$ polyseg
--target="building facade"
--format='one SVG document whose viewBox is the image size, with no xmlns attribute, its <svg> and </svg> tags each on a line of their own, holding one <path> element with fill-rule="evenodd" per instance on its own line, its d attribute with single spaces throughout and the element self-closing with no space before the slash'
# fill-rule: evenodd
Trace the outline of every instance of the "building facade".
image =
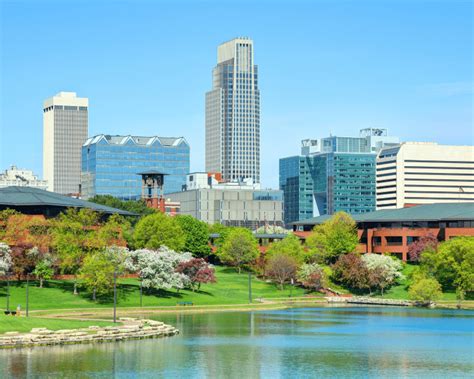
<svg viewBox="0 0 474 379">
<path fill-rule="evenodd" d="M 316 216 L 333 213 L 340 211 L 356 214 L 369 212 L 375 210 L 375 176 L 376 154 L 377 150 L 386 143 L 390 145 L 398 143 L 398 137 L 387 136 L 386 130 L 380 129 L 363 129 L 360 137 L 341 137 L 333 136 L 325 138 L 302 140 L 301 155 L 280 159 L 279 178 L 279 188 L 284 192 L 284 220 L 287 225 L 292 222 L 303 220 Z"/>
<path fill-rule="evenodd" d="M 163 189 L 163 193 L 181 191 L 186 182 L 186 175 L 190 169 L 190 146 L 183 137 L 172 138 L 154 136 L 150 137 L 98 135 L 87 139 L 82 147 L 82 171 L 81 180 L 83 197 L 88 198 L 98 195 L 110 195 L 125 200 L 135 200 L 140 199 L 142 192 L 141 178 L 138 174 L 145 171 L 154 170 L 164 173 L 165 177 Z"/>
<path fill-rule="evenodd" d="M 245 178 L 252 178 L 257 184 L 260 180 L 260 95 L 258 87 L 258 69 L 254 62 L 253 41 L 247 38 L 237 38 L 217 46 L 217 65 L 213 71 L 213 89 L 206 94 L 206 172 L 220 172 L 224 180 L 229 181 L 241 180 Z"/>
<path fill-rule="evenodd" d="M 283 193 L 277 190 L 260 189 L 259 185 L 252 182 L 237 182 L 225 183 L 219 182 L 209 173 L 190 173 L 187 178 L 187 190 L 168 194 L 167 200 L 180 203 L 180 214 L 188 214 L 210 224 L 218 223 L 228 226 L 235 226 L 244 227 L 254 230 L 261 226 L 268 225 L 283 226 Z"/>
<path fill-rule="evenodd" d="M 442 203 L 474 202 L 474 146 L 455 146 L 439 145 L 435 143 L 427 143 L 407 142 L 396 146 L 383 148 L 379 153 L 377 159 L 377 209 L 401 208 L 417 204 Z"/>
<path fill-rule="evenodd" d="M 81 170 L 81 147 L 86 140 L 88 135 L 88 98 L 78 98 L 74 92 L 61 92 L 56 95 L 44 101 L 43 108 L 43 174 L 44 178 L 48 183 L 48 190 L 62 194 L 76 194 L 80 192 Z"/>
<path fill-rule="evenodd" d="M 12 186 L 23 186 L 36 188 L 44 190 L 48 190 L 48 184 L 46 180 L 40 180 L 31 170 L 19 169 L 15 166 L 11 166 L 9 169 L 5 170 L 3 174 L 0 174 L 0 188 Z"/>
</svg>

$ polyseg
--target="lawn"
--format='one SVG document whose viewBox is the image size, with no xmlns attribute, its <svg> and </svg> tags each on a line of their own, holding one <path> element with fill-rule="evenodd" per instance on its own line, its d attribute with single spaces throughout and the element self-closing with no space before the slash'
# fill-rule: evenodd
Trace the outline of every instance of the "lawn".
<svg viewBox="0 0 474 379">
<path fill-rule="evenodd" d="M 143 300 L 143 306 L 174 306 L 179 302 L 187 301 L 192 302 L 196 305 L 239 304 L 248 303 L 248 277 L 246 273 L 238 274 L 235 269 L 224 267 L 216 267 L 217 283 L 202 285 L 200 291 L 193 292 L 189 290 L 182 290 L 178 292 L 174 290 L 156 290 L 144 291 Z M 45 288 L 38 288 L 37 283 L 32 281 L 29 288 L 29 310 L 36 310 L 76 308 L 111 307 L 113 303 L 112 297 L 103 298 L 95 302 L 91 300 L 91 295 L 83 289 L 77 296 L 73 296 L 73 281 L 49 281 L 45 284 Z M 292 296 L 302 296 L 306 293 L 302 288 L 287 286 L 281 291 L 273 284 L 261 280 L 252 275 L 252 296 L 254 300 L 262 297 L 267 299 L 276 298 L 289 298 L 291 290 Z M 123 279 L 118 281 L 118 307 L 140 307 L 140 294 L 139 281 L 135 279 Z M 10 309 L 15 309 L 20 304 L 23 311 L 26 307 L 26 282 L 11 281 L 10 286 Z M 6 305 L 6 282 L 0 282 L 0 309 L 4 309 Z"/>
<path fill-rule="evenodd" d="M 37 328 L 44 327 L 53 330 L 68 329 L 85 328 L 92 325 L 105 326 L 114 325 L 113 323 L 101 321 L 87 321 L 67 320 L 53 319 L 29 317 L 19 317 L 0 315 L 0 335 L 6 332 L 12 331 L 25 332 L 29 332 L 33 328 Z"/>
</svg>

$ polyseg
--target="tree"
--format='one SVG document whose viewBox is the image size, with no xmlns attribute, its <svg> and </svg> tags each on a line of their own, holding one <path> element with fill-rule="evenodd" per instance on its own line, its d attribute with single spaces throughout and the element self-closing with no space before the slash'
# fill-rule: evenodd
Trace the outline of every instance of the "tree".
<svg viewBox="0 0 474 379">
<path fill-rule="evenodd" d="M 266 274 L 271 278 L 276 281 L 279 285 L 280 290 L 283 290 L 283 284 L 290 279 L 295 277 L 297 269 L 297 262 L 295 258 L 284 254 L 275 254 L 269 258 L 266 267 Z"/>
<path fill-rule="evenodd" d="M 175 288 L 179 289 L 184 288 L 188 280 L 189 280 L 185 274 L 176 272 L 176 268 L 183 262 L 189 261 L 193 256 L 189 253 L 178 253 L 164 246 L 156 250 L 141 249 L 130 252 L 125 262 L 125 266 L 129 271 L 138 273 L 142 283 L 143 287 L 147 288 L 166 289 Z"/>
<path fill-rule="evenodd" d="M 43 282 L 52 278 L 54 273 L 54 270 L 52 266 L 52 262 L 48 259 L 42 259 L 36 264 L 35 268 L 32 273 L 36 276 L 39 281 L 39 288 L 43 288 Z"/>
<path fill-rule="evenodd" d="M 409 295 L 412 300 L 420 301 L 425 302 L 429 302 L 434 301 L 438 299 L 442 296 L 441 285 L 436 279 L 432 278 L 427 278 L 425 277 L 413 282 L 409 289 Z"/>
<path fill-rule="evenodd" d="M 196 256 L 201 257 L 206 257 L 210 254 L 211 250 L 209 243 L 209 229 L 207 224 L 189 215 L 180 215 L 175 217 L 176 220 L 185 234 L 185 242 L 183 250 L 191 253 Z"/>
<path fill-rule="evenodd" d="M 364 289 L 369 288 L 370 284 L 368 280 L 369 276 L 369 271 L 366 265 L 358 253 L 348 253 L 350 254 L 341 255 L 338 259 L 335 264 L 332 265 L 332 276 L 335 281 L 349 288 L 358 289 Z"/>
<path fill-rule="evenodd" d="M 323 223 L 316 226 L 306 240 L 306 245 L 316 260 L 319 261 L 333 262 L 342 254 L 350 253 L 354 251 L 358 243 L 358 235 L 355 221 L 346 212 L 336 212 L 330 219 Z"/>
<path fill-rule="evenodd" d="M 436 251 L 438 244 L 438 240 L 434 235 L 430 233 L 430 234 L 421 237 L 417 240 L 411 243 L 408 247 L 408 254 L 410 261 L 415 262 L 419 262 L 422 253 L 426 251 Z"/>
<path fill-rule="evenodd" d="M 263 225 L 255 230 L 256 235 L 257 234 L 287 234 L 291 233 L 291 231 L 280 226 L 276 225 Z"/>
<path fill-rule="evenodd" d="M 222 246 L 217 253 L 220 260 L 226 264 L 237 267 L 238 272 L 240 273 L 243 266 L 254 261 L 259 256 L 258 244 L 254 236 L 248 229 L 242 228 L 234 228 L 229 233 Z"/>
<path fill-rule="evenodd" d="M 134 233 L 134 241 L 135 247 L 140 248 L 157 249 L 164 246 L 176 251 L 182 251 L 185 245 L 186 237 L 181 227 L 176 219 L 167 215 L 160 213 L 156 213 L 143 217 L 137 224 Z"/>
<path fill-rule="evenodd" d="M 96 301 L 97 296 L 110 294 L 113 288 L 114 274 L 115 273 L 119 275 L 123 273 L 125 268 L 125 261 L 129 254 L 128 248 L 113 246 L 102 251 L 97 251 L 87 255 L 84 259 L 80 272 L 80 276 L 83 281 L 84 287 L 90 292 L 92 292 L 92 299 Z"/>
<path fill-rule="evenodd" d="M 466 293 L 474 291 L 474 237 L 456 237 L 441 243 L 438 247 L 438 252 L 430 251 L 425 252 L 421 257 L 421 264 L 424 271 L 438 280 L 443 289 L 455 289 L 461 301 Z"/>
<path fill-rule="evenodd" d="M 380 289 L 383 297 L 384 289 L 394 284 L 399 279 L 404 279 L 401 271 L 403 267 L 400 261 L 386 255 L 372 254 L 364 254 L 361 259 L 365 264 L 369 272 L 368 278 L 370 287 L 375 287 Z"/>
<path fill-rule="evenodd" d="M 199 290 L 202 283 L 216 283 L 214 268 L 209 265 L 204 259 L 200 258 L 193 258 L 189 260 L 179 263 L 176 269 L 176 272 L 181 273 L 187 276 L 188 280 L 188 284 L 194 293 L 196 288 Z"/>
<path fill-rule="evenodd" d="M 317 291 L 324 287 L 326 284 L 326 280 L 323 268 L 319 265 L 315 263 L 311 263 L 309 264 L 303 264 L 300 268 L 297 273 L 297 280 L 305 287 Z"/>
<path fill-rule="evenodd" d="M 151 214 L 156 213 L 155 209 L 147 207 L 146 203 L 142 200 L 131 200 L 127 201 L 121 200 L 110 195 L 97 195 L 87 200 L 88 201 L 107 206 L 119 209 L 138 214 L 144 216 Z M 137 219 L 134 217 L 129 219 L 133 222 Z"/>
<path fill-rule="evenodd" d="M 11 252 L 11 251 L 10 247 L 6 244 L 2 242 L 0 242 L 0 275 L 5 275 L 10 269 L 12 265 Z"/>
<path fill-rule="evenodd" d="M 305 259 L 305 251 L 298 237 L 293 234 L 288 234 L 283 240 L 271 243 L 266 251 L 265 256 L 270 257 L 278 254 L 282 254 L 293 257 L 297 262 L 301 264 Z"/>
</svg>

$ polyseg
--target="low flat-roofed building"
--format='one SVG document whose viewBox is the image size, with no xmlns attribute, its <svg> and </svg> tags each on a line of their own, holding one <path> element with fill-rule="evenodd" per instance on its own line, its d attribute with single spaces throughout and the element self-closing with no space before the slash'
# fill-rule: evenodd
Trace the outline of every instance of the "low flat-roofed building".
<svg viewBox="0 0 474 379">
<path fill-rule="evenodd" d="M 380 210 L 363 214 L 356 214 L 352 215 L 357 224 L 359 239 L 358 251 L 362 253 L 387 253 L 394 254 L 405 261 L 407 260 L 408 246 L 422 236 L 432 234 L 441 242 L 457 236 L 474 236 L 474 203 L 438 203 L 434 204 L 420 205 L 407 208 Z M 304 239 L 310 234 L 314 226 L 323 223 L 329 219 L 330 215 L 321 216 L 293 223 L 293 229 L 295 234 Z"/>
<path fill-rule="evenodd" d="M 0 188 L 12 186 L 23 186 L 37 188 L 44 190 L 47 190 L 48 186 L 48 182 L 45 180 L 41 180 L 34 174 L 32 170 L 20 169 L 13 165 L 9 169 L 5 170 L 3 174 L 0 174 Z"/>
</svg>

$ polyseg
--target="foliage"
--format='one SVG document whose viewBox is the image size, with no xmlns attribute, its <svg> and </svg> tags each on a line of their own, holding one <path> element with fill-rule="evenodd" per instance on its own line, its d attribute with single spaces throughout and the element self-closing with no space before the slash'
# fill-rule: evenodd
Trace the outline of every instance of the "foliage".
<svg viewBox="0 0 474 379">
<path fill-rule="evenodd" d="M 368 282 L 369 291 L 373 287 L 380 289 L 383 296 L 384 289 L 394 284 L 398 279 L 402 279 L 404 278 L 401 272 L 403 267 L 400 261 L 389 256 L 376 254 L 366 254 L 362 256 L 362 260 L 369 271 Z"/>
<path fill-rule="evenodd" d="M 134 233 L 134 243 L 136 248 L 142 248 L 157 249 L 163 246 L 165 246 L 173 250 L 182 251 L 185 245 L 186 237 L 181 227 L 175 218 L 161 213 L 156 213 L 143 217 L 137 224 Z"/>
<path fill-rule="evenodd" d="M 270 245 L 266 251 L 265 255 L 269 257 L 274 255 L 281 254 L 287 255 L 293 257 L 297 262 L 301 264 L 305 259 L 305 251 L 298 237 L 293 234 L 288 234 L 285 238 L 280 241 L 276 241 L 270 244 Z"/>
<path fill-rule="evenodd" d="M 138 214 L 142 216 L 152 214 L 157 212 L 153 209 L 146 206 L 146 203 L 142 200 L 131 200 L 127 201 L 121 200 L 110 195 L 97 195 L 87 200 L 88 201 L 107 206 L 119 209 Z M 132 222 L 136 217 L 131 218 Z"/>
<path fill-rule="evenodd" d="M 200 289 L 201 284 L 206 283 L 216 283 L 214 268 L 209 265 L 204 259 L 200 258 L 193 258 L 189 260 L 179 263 L 176 269 L 176 272 L 181 273 L 187 276 L 188 280 L 187 279 L 186 287 L 190 287 L 194 292 L 196 288 Z"/>
<path fill-rule="evenodd" d="M 276 225 L 265 225 L 256 229 L 254 233 L 257 234 L 287 234 L 291 233 L 291 231 L 280 226 Z"/>
<path fill-rule="evenodd" d="M 0 242 L 0 275 L 5 275 L 10 269 L 12 265 L 11 252 L 11 251 L 10 247 L 6 244 L 2 242 Z"/>
<path fill-rule="evenodd" d="M 11 246 L 26 252 L 28 250 L 35 246 L 43 252 L 47 252 L 49 250 L 51 243 L 51 238 L 49 232 L 50 222 L 42 216 L 35 215 L 33 216 L 16 213 L 12 213 L 8 218 L 4 226 L 2 239 Z"/>
<path fill-rule="evenodd" d="M 230 227 L 220 224 L 216 223 L 208 226 L 209 232 L 209 234 L 219 234 L 218 238 L 214 239 L 214 246 L 218 249 L 220 249 L 227 238 L 231 232 L 231 231 L 235 229 L 234 227 Z"/>
<path fill-rule="evenodd" d="M 474 237 L 457 237 L 441 243 L 438 247 L 438 252 L 426 251 L 421 258 L 421 262 L 423 270 L 438 280 L 444 290 L 456 289 L 459 298 L 463 298 L 465 293 L 474 291 Z"/>
<path fill-rule="evenodd" d="M 305 287 L 317 291 L 326 286 L 326 281 L 325 274 L 323 268 L 319 265 L 315 263 L 308 264 L 303 264 L 300 268 L 297 273 L 297 278 L 300 283 Z"/>
<path fill-rule="evenodd" d="M 415 262 L 419 262 L 422 253 L 426 251 L 436 251 L 438 244 L 438 239 L 431 233 L 425 236 L 422 236 L 417 240 L 411 243 L 408 247 L 408 254 L 410 261 Z"/>
<path fill-rule="evenodd" d="M 409 289 L 409 295 L 412 300 L 421 301 L 427 302 L 432 301 L 439 299 L 442 295 L 441 286 L 437 280 L 433 278 L 422 278 L 414 282 L 413 282 Z"/>
<path fill-rule="evenodd" d="M 225 239 L 222 246 L 217 253 L 219 258 L 223 263 L 228 264 L 237 268 L 239 273 L 240 273 L 243 266 L 254 261 L 259 256 L 258 244 L 254 236 L 248 229 L 242 228 L 233 228 Z"/>
<path fill-rule="evenodd" d="M 37 263 L 32 273 L 37 277 L 40 283 L 39 286 L 41 289 L 43 286 L 43 281 L 46 280 L 50 279 L 53 277 L 54 271 L 51 260 L 47 258 L 44 258 Z"/>
<path fill-rule="evenodd" d="M 206 257 L 210 254 L 211 250 L 209 243 L 209 232 L 208 225 L 204 222 L 197 219 L 189 215 L 180 215 L 175 217 L 176 220 L 185 234 L 185 238 L 184 251 L 190 252 L 194 255 L 200 257 Z"/>
<path fill-rule="evenodd" d="M 284 283 L 291 279 L 295 277 L 297 268 L 297 262 L 295 258 L 284 254 L 278 253 L 270 257 L 266 265 L 266 274 L 275 281 L 279 284 L 280 290 L 283 290 Z"/>
<path fill-rule="evenodd" d="M 168 289 L 175 288 L 179 289 L 184 288 L 188 280 L 187 276 L 182 273 L 176 272 L 176 269 L 180 263 L 190 260 L 193 256 L 189 253 L 178 253 L 164 246 L 156 250 L 143 249 L 131 251 L 125 262 L 125 266 L 129 271 L 138 273 L 142 283 L 143 287 L 147 288 Z"/>
<path fill-rule="evenodd" d="M 370 284 L 367 279 L 369 278 L 369 270 L 359 254 L 355 253 L 350 253 L 345 255 L 341 255 L 334 265 L 332 265 L 332 277 L 336 282 L 353 289 L 366 289 L 370 288 Z"/>
<path fill-rule="evenodd" d="M 330 219 L 323 223 L 316 226 L 306 240 L 306 244 L 311 253 L 316 261 L 320 261 L 333 262 L 342 254 L 350 253 L 354 251 L 358 243 L 358 235 L 355 221 L 346 212 L 336 212 Z"/>
</svg>

